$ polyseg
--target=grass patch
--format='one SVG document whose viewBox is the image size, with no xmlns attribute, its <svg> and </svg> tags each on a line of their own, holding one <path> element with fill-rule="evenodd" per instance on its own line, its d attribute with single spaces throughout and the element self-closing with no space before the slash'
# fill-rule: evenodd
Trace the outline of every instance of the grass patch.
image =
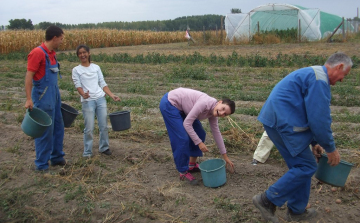
<svg viewBox="0 0 360 223">
<path fill-rule="evenodd" d="M 180 82 L 184 79 L 199 80 L 211 80 L 213 79 L 213 75 L 206 73 L 206 68 L 203 66 L 181 66 L 177 67 L 174 67 L 172 73 L 168 73 L 164 76 L 171 82 Z"/>
<path fill-rule="evenodd" d="M 253 116 L 258 116 L 258 115 L 260 112 L 261 108 L 249 107 L 251 108 L 242 108 L 236 109 L 236 114 L 241 114 Z"/>
<path fill-rule="evenodd" d="M 64 198 L 65 200 L 65 202 L 69 202 L 71 200 L 78 199 L 82 199 L 85 193 L 85 191 L 82 187 L 81 185 L 78 186 L 74 189 L 76 190 L 68 191 L 67 191 Z"/>
</svg>

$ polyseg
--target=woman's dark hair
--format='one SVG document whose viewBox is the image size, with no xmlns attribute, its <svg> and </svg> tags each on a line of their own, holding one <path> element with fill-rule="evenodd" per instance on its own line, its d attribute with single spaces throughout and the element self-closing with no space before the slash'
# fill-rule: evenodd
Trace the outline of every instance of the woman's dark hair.
<svg viewBox="0 0 360 223">
<path fill-rule="evenodd" d="M 232 115 L 235 111 L 235 102 L 231 100 L 228 98 L 223 98 L 222 100 L 222 104 L 225 104 L 229 106 L 231 111 L 231 113 Z"/>
<path fill-rule="evenodd" d="M 46 29 L 45 38 L 45 40 L 48 41 L 52 40 L 55 36 L 58 37 L 59 37 L 63 34 L 64 34 L 63 30 L 59 27 L 52 25 L 50 26 Z"/>
<path fill-rule="evenodd" d="M 79 54 L 79 50 L 83 48 L 89 53 L 90 52 L 90 48 L 86 45 L 83 44 L 79 45 L 76 49 L 76 53 L 77 57 Z M 89 61 L 90 64 L 90 54 L 88 59 Z"/>
</svg>

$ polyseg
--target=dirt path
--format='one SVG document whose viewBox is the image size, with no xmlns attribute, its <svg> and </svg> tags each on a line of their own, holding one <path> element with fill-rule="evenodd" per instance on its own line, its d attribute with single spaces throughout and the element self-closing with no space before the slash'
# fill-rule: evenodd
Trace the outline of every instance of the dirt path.
<svg viewBox="0 0 360 223">
<path fill-rule="evenodd" d="M 127 53 L 133 56 L 138 54 L 157 53 L 168 55 L 169 54 L 177 55 L 190 54 L 197 52 L 205 56 L 213 54 L 225 56 L 230 55 L 235 51 L 240 55 L 251 55 L 256 54 L 264 56 L 275 56 L 280 53 L 289 55 L 296 54 L 323 55 L 330 55 L 338 51 L 340 51 L 352 56 L 360 56 L 359 50 L 360 46 L 360 42 L 350 42 L 346 44 L 340 43 L 314 43 L 310 42 L 308 43 L 284 44 L 248 45 L 230 45 L 208 46 L 188 46 L 187 43 L 165 44 L 130 46 L 106 48 L 101 48 L 91 49 L 91 53 L 95 54 L 104 53 L 108 54 L 121 53 Z M 67 53 L 75 51 L 63 51 Z"/>
</svg>

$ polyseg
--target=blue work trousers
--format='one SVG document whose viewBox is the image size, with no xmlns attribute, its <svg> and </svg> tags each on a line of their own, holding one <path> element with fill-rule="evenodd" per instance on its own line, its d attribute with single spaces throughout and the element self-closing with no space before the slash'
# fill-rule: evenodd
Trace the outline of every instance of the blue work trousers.
<svg viewBox="0 0 360 223">
<path fill-rule="evenodd" d="M 160 105 L 160 110 L 162 114 L 168 133 L 170 141 L 173 154 L 174 161 L 177 169 L 180 173 L 186 172 L 189 168 L 189 157 L 199 157 L 203 155 L 198 145 L 195 145 L 191 138 L 190 138 L 183 125 L 184 119 L 186 118 L 185 114 L 178 109 L 174 106 L 168 101 L 168 93 L 166 93 L 161 100 Z M 193 124 L 193 128 L 201 140 L 204 142 L 206 137 L 206 133 L 204 130 L 200 121 L 196 119 Z"/>
<path fill-rule="evenodd" d="M 285 145 L 284 140 L 286 140 L 282 134 L 276 129 L 264 125 L 265 130 L 272 141 L 284 159 L 289 169 L 281 178 L 266 190 L 266 196 L 274 205 L 281 207 L 287 201 L 287 207 L 292 210 L 296 214 L 300 214 L 304 212 L 309 200 L 311 184 L 311 179 L 317 169 L 317 164 L 313 154 L 308 145 L 304 146 L 304 150 L 294 157 L 293 157 Z"/>
</svg>

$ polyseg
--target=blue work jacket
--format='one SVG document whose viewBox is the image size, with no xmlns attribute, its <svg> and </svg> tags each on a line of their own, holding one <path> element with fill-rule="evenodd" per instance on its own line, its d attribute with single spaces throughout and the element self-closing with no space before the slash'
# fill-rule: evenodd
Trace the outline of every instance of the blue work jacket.
<svg viewBox="0 0 360 223">
<path fill-rule="evenodd" d="M 329 81 L 326 66 L 313 66 L 299 69 L 289 74 L 284 78 L 275 86 L 262 108 L 258 117 L 258 120 L 265 125 L 278 130 L 281 134 L 286 145 L 291 155 L 295 156 L 308 147 L 311 142 L 315 141 L 321 145 L 327 152 L 332 152 L 336 149 L 331 128 L 331 113 L 330 108 L 331 94 Z"/>
</svg>

